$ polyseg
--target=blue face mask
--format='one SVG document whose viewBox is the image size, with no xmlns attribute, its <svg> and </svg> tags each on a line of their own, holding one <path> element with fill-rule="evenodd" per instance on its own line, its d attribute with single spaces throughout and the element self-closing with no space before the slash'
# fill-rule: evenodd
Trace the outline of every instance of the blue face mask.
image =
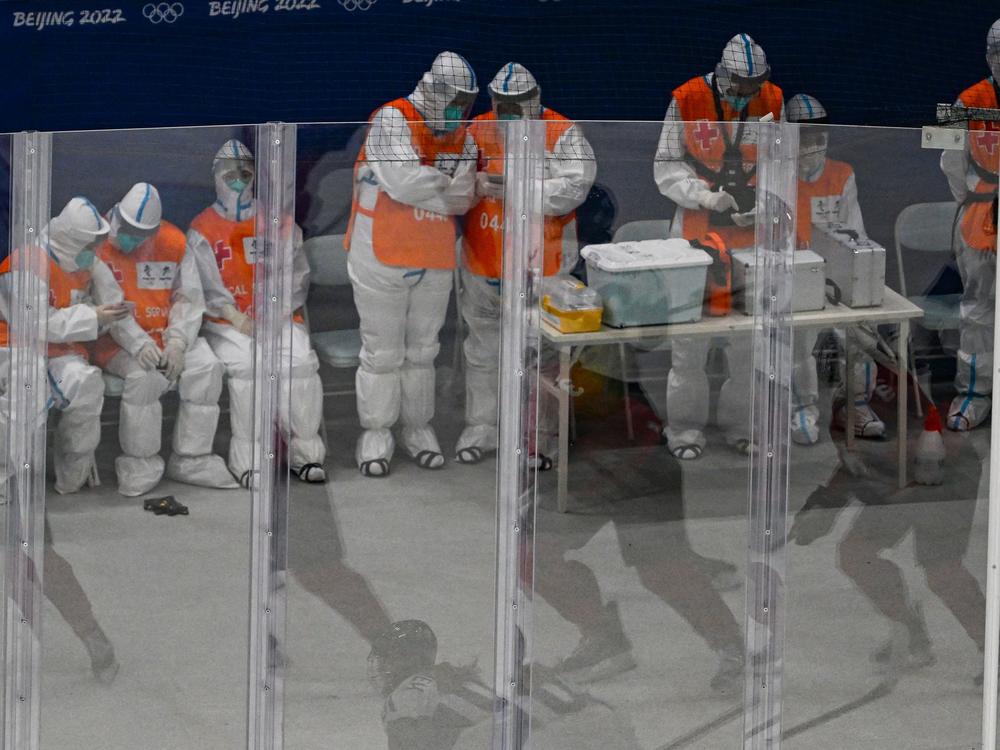
<svg viewBox="0 0 1000 750">
<path fill-rule="evenodd" d="M 726 95 L 723 97 L 737 112 L 742 112 L 751 101 L 752 97 L 742 97 Z"/>
<path fill-rule="evenodd" d="M 498 119 L 501 121 L 514 121 L 519 120 L 522 118 L 518 115 L 507 113 L 503 113 L 498 115 Z"/>
<path fill-rule="evenodd" d="M 136 249 L 144 242 L 145 238 L 124 233 L 120 233 L 115 238 L 114 242 L 123 253 L 131 253 Z"/>
<path fill-rule="evenodd" d="M 233 191 L 241 194 L 246 188 L 248 186 L 248 182 L 240 179 L 237 179 L 227 183 L 228 185 Z"/>
<path fill-rule="evenodd" d="M 93 265 L 95 258 L 95 254 L 94 250 L 88 248 L 80 252 L 75 258 L 75 262 L 79 269 L 89 269 Z"/>
</svg>

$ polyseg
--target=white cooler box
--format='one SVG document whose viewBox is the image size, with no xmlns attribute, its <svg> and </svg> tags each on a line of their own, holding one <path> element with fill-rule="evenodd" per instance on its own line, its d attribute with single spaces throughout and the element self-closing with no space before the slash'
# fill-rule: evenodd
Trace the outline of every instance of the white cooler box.
<svg viewBox="0 0 1000 750">
<path fill-rule="evenodd" d="M 825 284 L 826 280 L 824 259 L 816 253 L 809 250 L 798 250 L 794 252 L 792 312 L 802 312 L 820 310 L 825 307 Z M 753 306 L 755 298 L 756 255 L 753 249 L 737 250 L 732 253 L 732 267 L 733 303 L 734 308 L 748 315 L 754 314 Z"/>
<path fill-rule="evenodd" d="M 588 285 L 599 292 L 604 302 L 603 324 L 613 327 L 625 327 L 693 322 L 701 319 L 707 270 L 712 261 L 708 254 L 682 239 L 666 239 L 591 245 L 583 248 L 581 253 L 587 263 Z"/>
<path fill-rule="evenodd" d="M 827 274 L 834 286 L 834 294 L 838 293 L 843 304 L 853 308 L 880 306 L 883 302 L 886 270 L 886 252 L 884 248 L 868 238 L 857 238 L 854 232 L 842 224 L 833 224 L 828 227 L 813 226 L 811 248 L 827 261 Z"/>
</svg>

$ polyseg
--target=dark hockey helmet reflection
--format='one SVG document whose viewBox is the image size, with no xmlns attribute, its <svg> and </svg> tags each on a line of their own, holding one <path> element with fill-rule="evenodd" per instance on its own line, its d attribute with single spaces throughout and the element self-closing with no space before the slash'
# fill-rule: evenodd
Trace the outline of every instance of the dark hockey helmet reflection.
<svg viewBox="0 0 1000 750">
<path fill-rule="evenodd" d="M 367 662 L 368 678 L 381 693 L 388 694 L 406 678 L 419 671 L 432 668 L 437 659 L 437 640 L 433 631 L 425 621 L 412 619 L 394 622 L 373 641 Z"/>
</svg>

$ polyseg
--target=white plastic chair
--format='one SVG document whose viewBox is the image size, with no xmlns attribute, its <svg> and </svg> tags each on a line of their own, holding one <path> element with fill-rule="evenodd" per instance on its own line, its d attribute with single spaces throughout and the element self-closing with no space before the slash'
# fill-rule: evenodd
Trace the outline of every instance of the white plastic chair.
<svg viewBox="0 0 1000 750">
<path fill-rule="evenodd" d="M 957 330 L 959 326 L 959 305 L 961 298 L 960 294 L 937 295 L 909 295 L 906 283 L 903 259 L 903 249 L 912 252 L 950 254 L 953 250 L 953 232 L 958 205 L 954 202 L 914 203 L 901 211 L 895 223 L 895 245 L 901 293 L 924 310 L 925 316 L 921 323 L 923 327 L 934 331 Z"/>
<path fill-rule="evenodd" d="M 670 235 L 671 221 L 664 219 L 640 220 L 628 222 L 620 226 L 613 235 L 613 242 L 638 241 L 656 239 L 667 239 Z"/>
<path fill-rule="evenodd" d="M 347 268 L 347 254 L 343 246 L 344 235 L 326 235 L 310 238 L 302 244 L 310 266 L 310 283 L 318 286 L 335 287 L 351 286 Z M 311 332 L 311 341 L 320 359 L 335 368 L 353 368 L 358 366 L 361 347 L 360 331 L 355 328 L 315 332 Z"/>
<path fill-rule="evenodd" d="M 903 258 L 903 248 L 908 252 L 947 254 L 953 253 L 953 235 L 958 204 L 952 201 L 914 204 L 903 209 L 896 219 L 894 232 L 896 257 L 900 289 L 902 295 L 922 309 L 925 316 L 918 322 L 926 329 L 939 332 L 959 329 L 961 294 L 927 295 L 908 295 Z M 909 352 L 911 371 L 915 372 L 916 353 L 910 345 Z M 919 413 L 920 409 L 919 395 L 915 394 Z"/>
</svg>

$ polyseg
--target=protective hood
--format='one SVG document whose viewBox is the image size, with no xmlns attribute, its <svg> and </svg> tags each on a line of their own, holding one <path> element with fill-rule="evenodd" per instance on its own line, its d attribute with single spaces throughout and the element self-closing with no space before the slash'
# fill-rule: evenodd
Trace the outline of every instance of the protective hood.
<svg viewBox="0 0 1000 750">
<path fill-rule="evenodd" d="M 145 240 L 156 233 L 159 228 L 162 217 L 162 206 L 159 194 L 155 187 L 148 183 L 136 183 L 112 210 L 110 220 L 112 243 L 124 252 L 130 252 L 137 248 Z"/>
<path fill-rule="evenodd" d="M 798 174 L 800 179 L 812 183 L 821 176 L 825 167 L 828 141 L 828 131 L 825 126 L 828 121 L 828 116 L 824 106 L 815 98 L 806 94 L 797 94 L 789 99 L 785 109 L 788 122 L 802 124 L 799 134 Z"/>
<path fill-rule="evenodd" d="M 828 122 L 828 114 L 823 105 L 815 98 L 807 94 L 795 94 L 788 102 L 786 108 L 786 118 L 789 123 L 799 123 L 824 124 Z"/>
<path fill-rule="evenodd" d="M 410 98 L 411 102 L 429 123 L 433 129 L 441 131 L 455 129 L 462 120 L 467 120 L 479 91 L 475 74 L 470 64 L 461 56 L 455 53 L 446 51 L 439 54 L 429 70 L 424 74 Z"/>
<path fill-rule="evenodd" d="M 223 216 L 233 221 L 244 221 L 254 215 L 254 186 L 255 166 L 254 157 L 248 148 L 239 140 L 231 139 L 218 150 L 213 161 L 213 173 L 217 197 L 216 207 Z"/>
<path fill-rule="evenodd" d="M 110 227 L 108 223 L 88 199 L 79 196 L 71 199 L 57 216 L 52 218 L 48 224 L 42 231 L 40 238 L 42 244 L 63 270 L 71 273 L 92 266 L 96 247 L 107 237 Z"/>
<path fill-rule="evenodd" d="M 540 119 L 542 110 L 539 87 L 535 78 L 522 64 L 511 62 L 503 66 L 488 86 L 494 112 L 500 119 Z"/>
<path fill-rule="evenodd" d="M 987 36 L 987 48 L 986 52 L 987 62 L 994 80 L 1000 83 L 1000 18 L 992 24 Z"/>
<path fill-rule="evenodd" d="M 764 51 L 749 35 L 742 33 L 733 37 L 727 44 L 723 51 L 722 57 L 715 70 L 715 77 L 720 94 L 736 109 L 741 111 L 760 90 L 763 85 L 770 77 L 770 70 Z"/>
</svg>

